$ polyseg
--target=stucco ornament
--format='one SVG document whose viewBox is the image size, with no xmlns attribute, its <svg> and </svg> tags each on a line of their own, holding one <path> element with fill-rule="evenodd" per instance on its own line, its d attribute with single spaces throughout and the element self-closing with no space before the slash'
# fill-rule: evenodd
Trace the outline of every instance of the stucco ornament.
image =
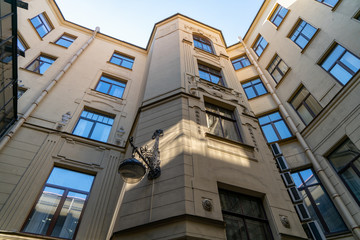
<svg viewBox="0 0 360 240">
<path fill-rule="evenodd" d="M 59 129 L 63 127 L 68 124 L 68 123 L 71 118 L 71 112 L 69 111 L 67 112 L 66 113 L 62 115 L 62 118 L 60 122 L 58 122 L 57 127 Z"/>
<path fill-rule="evenodd" d="M 203 208 L 207 211 L 212 211 L 213 205 L 212 201 L 209 199 L 206 198 L 202 200 L 202 204 Z"/>
<path fill-rule="evenodd" d="M 280 220 L 283 226 L 287 228 L 290 228 L 290 223 L 287 216 L 281 215 L 280 216 Z"/>
</svg>

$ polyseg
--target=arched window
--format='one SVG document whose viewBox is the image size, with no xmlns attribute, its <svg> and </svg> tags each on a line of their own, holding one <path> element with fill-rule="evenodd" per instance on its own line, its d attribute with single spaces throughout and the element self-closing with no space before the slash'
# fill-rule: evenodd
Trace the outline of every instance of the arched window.
<svg viewBox="0 0 360 240">
<path fill-rule="evenodd" d="M 212 49 L 211 41 L 205 38 L 201 37 L 197 35 L 193 35 L 194 45 L 196 47 L 203 50 L 208 52 L 214 54 L 213 47 Z"/>
</svg>

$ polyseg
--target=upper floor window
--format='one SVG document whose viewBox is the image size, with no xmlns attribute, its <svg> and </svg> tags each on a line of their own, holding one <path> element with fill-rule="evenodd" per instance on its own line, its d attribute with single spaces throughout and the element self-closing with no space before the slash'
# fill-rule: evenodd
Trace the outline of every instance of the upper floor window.
<svg viewBox="0 0 360 240">
<path fill-rule="evenodd" d="M 304 122 L 307 125 L 313 120 L 322 109 L 321 105 L 316 100 L 304 86 L 301 87 L 301 88 L 292 99 L 290 102 L 300 117 Z"/>
<path fill-rule="evenodd" d="M 340 83 L 344 85 L 359 71 L 360 67 L 360 59 L 356 56 L 340 45 L 336 44 L 332 50 L 326 57 L 321 64 L 321 67 L 337 79 Z"/>
<path fill-rule="evenodd" d="M 213 83 L 220 85 L 224 85 L 222 78 L 221 71 L 208 67 L 204 65 L 198 64 L 199 70 L 199 74 L 200 78 Z"/>
<path fill-rule="evenodd" d="M 220 107 L 209 103 L 205 103 L 206 112 L 208 129 L 210 133 L 215 135 L 221 137 L 237 141 L 241 141 L 241 138 L 240 133 L 237 126 L 236 120 L 234 116 L 233 111 L 226 109 Z"/>
<path fill-rule="evenodd" d="M 275 112 L 258 118 L 261 128 L 266 138 L 268 143 L 274 142 L 291 137 L 292 135 L 285 122 L 279 112 Z"/>
<path fill-rule="evenodd" d="M 94 176 L 78 172 L 57 167 L 54 167 L 44 186 L 35 206 L 31 212 L 22 230 L 24 232 L 41 235 L 51 236 L 57 238 L 74 239 L 78 228 L 80 219 L 83 212 L 91 190 L 92 184 L 94 180 Z"/>
<path fill-rule="evenodd" d="M 354 143 L 348 139 L 347 139 L 338 147 L 327 157 L 333 167 L 357 202 L 360 206 L 360 151 Z"/>
<path fill-rule="evenodd" d="M 348 231 L 348 230 L 345 224 L 325 190 L 315 174 L 312 169 L 307 169 L 302 171 L 296 172 L 291 174 L 294 180 L 296 186 L 302 195 L 304 200 L 304 203 L 307 207 L 312 218 L 317 221 L 325 234 L 330 234 Z"/>
<path fill-rule="evenodd" d="M 337 3 L 339 0 L 315 0 L 317 1 L 325 4 L 331 7 L 334 7 Z"/>
<path fill-rule="evenodd" d="M 96 91 L 98 91 L 115 97 L 122 98 L 126 85 L 126 83 L 122 81 L 117 80 L 109 77 L 103 76 L 102 75 L 96 87 Z"/>
<path fill-rule="evenodd" d="M 270 20 L 275 26 L 279 27 L 279 26 L 285 17 L 288 12 L 288 9 L 285 8 L 278 4 L 273 14 L 271 15 Z"/>
<path fill-rule="evenodd" d="M 214 53 L 211 43 L 208 39 L 201 37 L 197 35 L 193 35 L 194 45 L 197 48 L 201 49 L 210 53 Z"/>
<path fill-rule="evenodd" d="M 106 142 L 109 136 L 114 120 L 113 118 L 102 114 L 86 110 L 83 110 L 78 121 L 76 126 L 73 131 L 73 134 L 76 135 L 104 142 Z"/>
<path fill-rule="evenodd" d="M 123 67 L 130 69 L 132 69 L 134 61 L 134 58 L 129 57 L 118 53 L 113 53 L 112 58 L 111 56 L 110 62 Z"/>
<path fill-rule="evenodd" d="M 318 29 L 314 27 L 308 23 L 303 20 L 300 20 L 298 24 L 297 24 L 295 28 L 292 32 L 290 36 L 290 39 L 295 43 L 302 49 L 304 49 L 315 34 L 317 30 Z"/>
<path fill-rule="evenodd" d="M 276 83 L 279 83 L 280 81 L 285 75 L 289 69 L 289 68 L 283 60 L 276 54 L 272 61 L 267 69 L 271 76 L 272 76 Z"/>
<path fill-rule="evenodd" d="M 29 65 L 26 67 L 27 70 L 41 74 L 45 74 L 44 73 L 52 64 L 56 59 L 56 58 L 43 55 L 40 55 Z"/>
<path fill-rule="evenodd" d="M 245 92 L 248 99 L 251 99 L 256 97 L 267 93 L 267 91 L 259 77 L 256 79 L 242 84 L 242 86 Z"/>
<path fill-rule="evenodd" d="M 237 70 L 248 66 L 251 65 L 251 64 L 247 56 L 245 55 L 242 56 L 236 59 L 232 60 L 232 63 L 235 70 Z"/>
<path fill-rule="evenodd" d="M 25 52 L 28 48 L 27 44 L 25 42 L 22 38 L 18 32 L 17 44 L 18 52 L 19 55 L 24 56 L 25 56 Z"/>
<path fill-rule="evenodd" d="M 71 36 L 67 34 L 63 34 L 55 43 L 56 44 L 67 48 L 73 43 L 76 38 L 76 37 Z"/>
<path fill-rule="evenodd" d="M 267 46 L 268 44 L 266 40 L 260 35 L 255 42 L 255 43 L 252 48 L 253 48 L 253 49 L 257 55 L 258 56 L 260 57 L 263 52 Z"/>
<path fill-rule="evenodd" d="M 220 200 L 224 221 L 226 224 L 226 239 L 229 240 L 249 239 L 264 240 L 269 240 L 273 239 L 269 225 L 262 203 L 261 199 L 245 195 L 230 191 L 220 189 L 219 192 Z"/>
<path fill-rule="evenodd" d="M 44 13 L 40 13 L 40 14 L 31 19 L 31 22 L 34 27 L 41 38 L 42 38 L 50 32 L 53 28 L 48 19 Z"/>
</svg>

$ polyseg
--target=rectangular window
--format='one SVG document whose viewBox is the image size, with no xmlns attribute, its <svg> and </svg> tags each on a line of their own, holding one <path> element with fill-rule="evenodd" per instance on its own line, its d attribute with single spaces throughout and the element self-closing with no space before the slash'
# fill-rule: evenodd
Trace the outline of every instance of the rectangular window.
<svg viewBox="0 0 360 240">
<path fill-rule="evenodd" d="M 76 38 L 76 37 L 71 36 L 66 34 L 64 34 L 54 43 L 56 44 L 67 48 L 73 43 Z"/>
<path fill-rule="evenodd" d="M 255 43 L 252 48 L 253 48 L 253 49 L 257 55 L 258 56 L 260 57 L 261 55 L 265 49 L 268 43 L 267 42 L 264 38 L 260 35 L 257 39 Z"/>
<path fill-rule="evenodd" d="M 275 26 L 279 27 L 279 26 L 285 17 L 288 12 L 288 9 L 285 8 L 280 5 L 278 5 L 275 10 L 271 17 L 270 16 L 270 20 Z"/>
<path fill-rule="evenodd" d="M 297 25 L 293 31 L 290 36 L 290 39 L 295 43 L 302 49 L 304 49 L 315 34 L 317 30 L 318 29 L 314 27 L 303 20 L 300 20 L 300 21 Z"/>
<path fill-rule="evenodd" d="M 218 70 L 208 67 L 204 65 L 198 64 L 199 70 L 199 75 L 201 79 L 214 83 L 220 85 L 224 85 L 223 82 L 221 72 L 222 71 Z"/>
<path fill-rule="evenodd" d="M 78 121 L 76 126 L 73 131 L 73 134 L 76 135 L 104 142 L 106 142 L 109 136 L 114 120 L 113 118 L 105 115 L 90 111 L 86 110 L 83 110 Z"/>
<path fill-rule="evenodd" d="M 226 224 L 226 239 L 229 240 L 250 239 L 263 240 L 269 240 L 273 239 L 270 229 L 269 224 L 264 209 L 262 205 L 261 199 L 240 194 L 235 192 L 219 189 L 220 200 L 224 221 Z"/>
<path fill-rule="evenodd" d="M 317 1 L 325 4 L 331 7 L 334 7 L 337 3 L 339 0 L 315 0 Z"/>
<path fill-rule="evenodd" d="M 208 129 L 209 129 L 209 133 L 213 134 L 217 136 L 225 138 L 236 141 L 242 141 L 241 138 L 237 125 L 236 120 L 234 116 L 233 111 L 228 110 L 209 103 L 205 103 L 206 112 Z"/>
<path fill-rule="evenodd" d="M 270 114 L 263 116 L 258 119 L 262 130 L 266 138 L 268 143 L 274 142 L 291 137 L 292 135 L 285 122 L 279 112 L 275 112 Z"/>
<path fill-rule="evenodd" d="M 322 62 L 321 67 L 340 82 L 340 83 L 344 85 L 359 71 L 360 67 L 360 58 L 351 53 L 346 49 L 337 43 L 335 46 Z"/>
<path fill-rule="evenodd" d="M 94 176 L 78 172 L 57 167 L 54 167 L 44 186 L 41 194 L 34 208 L 30 214 L 22 230 L 24 232 L 41 235 L 44 235 L 59 238 L 74 239 L 85 206 L 94 180 Z"/>
<path fill-rule="evenodd" d="M 25 52 L 28 48 L 28 47 L 25 43 L 23 39 L 20 36 L 20 34 L 18 34 L 17 43 L 18 55 L 25 56 Z"/>
<path fill-rule="evenodd" d="M 267 93 L 267 91 L 259 77 L 256 79 L 242 84 L 242 86 L 245 92 L 248 99 L 251 99 L 256 97 Z"/>
<path fill-rule="evenodd" d="M 31 19 L 31 22 L 34 27 L 41 38 L 42 38 L 46 35 L 53 29 L 50 23 L 50 22 L 44 13 L 40 13 L 40 14 Z"/>
<path fill-rule="evenodd" d="M 57 59 L 52 57 L 41 55 L 40 55 L 29 65 L 26 68 L 27 70 L 41 74 L 45 74 L 44 73 L 52 64 L 52 63 Z"/>
<path fill-rule="evenodd" d="M 359 205 L 360 205 L 360 150 L 356 147 L 354 143 L 347 139 L 336 149 L 327 157 L 331 164 L 342 180 Z"/>
<path fill-rule="evenodd" d="M 297 188 L 302 195 L 304 200 L 304 203 L 307 207 L 312 218 L 320 223 L 320 226 L 324 233 L 325 234 L 330 234 L 348 231 L 346 226 L 340 215 L 320 182 L 317 177 L 314 173 L 312 169 L 307 169 L 302 171 L 296 172 L 291 174 L 293 178 Z"/>
<path fill-rule="evenodd" d="M 123 67 L 130 69 L 132 69 L 134 61 L 134 58 L 129 57 L 122 55 L 118 53 L 113 53 L 112 58 L 111 56 L 110 62 Z"/>
<path fill-rule="evenodd" d="M 21 88 L 19 86 L 17 93 L 17 97 L 18 99 L 25 93 L 27 89 Z"/>
<path fill-rule="evenodd" d="M 232 60 L 232 63 L 235 70 L 239 70 L 240 69 L 248 66 L 251 65 L 251 64 L 247 56 L 245 55 L 243 56 L 242 56 L 236 59 Z"/>
<path fill-rule="evenodd" d="M 276 54 L 273 60 L 267 69 L 271 76 L 272 76 L 276 83 L 279 83 L 281 79 L 282 79 L 289 69 L 289 68 L 283 60 Z"/>
<path fill-rule="evenodd" d="M 301 88 L 292 99 L 290 102 L 298 114 L 305 124 L 306 125 L 308 125 L 317 115 L 322 109 L 321 105 L 316 100 L 304 86 L 301 87 Z"/>
<path fill-rule="evenodd" d="M 101 76 L 101 77 L 96 87 L 96 91 L 98 91 L 115 97 L 122 98 L 126 85 L 126 83 L 109 77 Z"/>
</svg>

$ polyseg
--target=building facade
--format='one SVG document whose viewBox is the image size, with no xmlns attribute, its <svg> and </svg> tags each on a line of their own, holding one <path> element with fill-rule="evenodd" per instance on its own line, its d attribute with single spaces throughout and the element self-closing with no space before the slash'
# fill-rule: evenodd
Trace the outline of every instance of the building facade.
<svg viewBox="0 0 360 240">
<path fill-rule="evenodd" d="M 265 0 L 244 38 L 234 45 L 227 46 L 220 30 L 177 13 L 156 24 L 145 49 L 101 33 L 99 28 L 91 30 L 65 20 L 54 0 L 28 1 L 28 9 L 18 9 L 18 35 L 25 56 L 18 56 L 18 119 L 0 140 L 0 239 L 265 239 L 360 239 L 359 193 L 360 119 L 359 108 L 360 30 L 360 1 L 295 0 L 291 1 Z M 124 159 L 132 156 L 132 148 L 127 140 L 133 135 L 136 147 L 153 146 L 152 135 L 157 128 L 164 131 L 159 141 L 161 176 L 153 180 L 144 179 L 136 184 L 124 183 L 117 168 Z"/>
</svg>

